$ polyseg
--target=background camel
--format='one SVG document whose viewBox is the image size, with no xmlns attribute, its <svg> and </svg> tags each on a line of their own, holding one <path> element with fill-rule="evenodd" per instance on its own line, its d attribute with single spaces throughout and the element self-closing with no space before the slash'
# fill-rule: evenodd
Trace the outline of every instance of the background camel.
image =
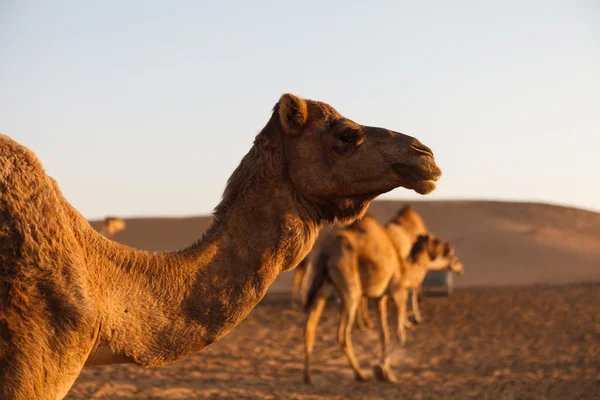
<svg viewBox="0 0 600 400">
<path fill-rule="evenodd" d="M 107 237 L 111 237 L 125 229 L 126 225 L 125 221 L 123 219 L 115 217 L 106 217 L 103 221 L 99 228 L 100 233 Z"/>
<path fill-rule="evenodd" d="M 313 269 L 308 268 L 309 264 L 315 261 L 314 259 L 315 255 L 318 255 L 321 249 L 328 246 L 330 241 L 335 237 L 335 234 L 342 228 L 337 224 L 322 227 L 316 240 L 311 250 L 301 262 L 295 268 L 292 282 L 291 299 L 292 308 L 294 308 L 297 303 L 304 305 L 306 301 L 305 297 L 306 291 L 304 286 L 306 272 Z"/>
<path fill-rule="evenodd" d="M 310 252 L 298 265 L 295 269 L 292 282 L 291 299 L 292 308 L 294 308 L 298 302 L 304 306 L 306 302 L 305 296 L 307 288 L 303 283 L 311 281 L 311 278 L 306 279 L 306 272 L 313 269 L 309 268 L 309 264 L 316 262 L 316 258 L 320 254 L 321 250 L 331 242 L 340 228 L 339 226 L 333 226 L 329 227 L 324 227 L 320 232 L 318 238 Z M 364 330 L 372 327 L 372 322 L 369 316 L 368 309 L 368 302 L 367 298 L 363 298 L 360 303 L 357 314 L 357 324 L 360 330 Z M 333 292 L 331 295 L 339 302 L 340 300 Z"/>
<path fill-rule="evenodd" d="M 422 217 L 410 205 L 406 205 L 397 212 L 397 214 L 388 221 L 385 226 L 388 231 L 401 260 L 402 268 L 410 268 L 402 273 L 403 279 L 411 279 L 403 285 L 408 291 L 406 297 L 410 296 L 415 320 L 418 323 L 422 322 L 422 317 L 418 306 L 420 289 L 424 279 L 430 269 L 420 265 L 408 262 L 402 262 L 407 260 L 414 245 L 417 239 L 421 235 L 427 235 L 429 231 Z M 368 307 L 364 305 L 359 309 L 358 318 L 358 322 L 362 320 L 367 321 L 363 325 L 369 328 L 370 324 L 370 319 L 368 315 Z M 464 271 L 461 263 L 456 258 L 448 268 L 453 271 L 462 275 Z M 405 320 L 405 325 L 410 326 L 407 320 Z M 411 266 L 417 270 L 410 270 Z M 405 310 L 406 316 L 409 310 Z"/>
<path fill-rule="evenodd" d="M 406 205 L 398 211 L 394 217 L 392 217 L 386 225 L 388 229 L 394 236 L 394 243 L 400 256 L 405 260 L 408 256 L 414 243 L 419 235 L 428 233 L 427 228 L 422 218 L 410 205 Z M 300 286 L 309 262 L 314 262 L 314 258 L 318 256 L 323 246 L 326 244 L 324 239 L 321 244 L 318 240 L 308 256 L 299 264 L 294 273 L 292 289 L 292 305 L 295 302 L 300 291 Z M 372 327 L 372 322 L 369 316 L 368 305 L 368 301 L 365 297 L 360 303 L 357 314 L 357 321 L 358 325 L 361 330 Z M 330 237 L 337 231 L 323 229 L 319 236 Z"/>
<path fill-rule="evenodd" d="M 360 125 L 344 117 L 329 105 L 285 94 L 275 106 L 269 122 L 257 136 L 252 147 L 228 181 L 222 200 L 215 210 L 213 222 L 200 240 L 185 249 L 170 253 L 149 253 L 129 248 L 104 238 L 67 202 L 55 181 L 47 175 L 33 152 L 4 135 L 0 136 L 0 333 L 0 398 L 27 399 L 61 398 L 66 394 L 84 366 L 118 363 L 134 363 L 148 367 L 168 364 L 200 350 L 218 340 L 244 319 L 263 296 L 280 272 L 295 267 L 310 250 L 322 221 L 351 221 L 361 215 L 376 196 L 401 185 L 423 194 L 431 192 L 441 174 L 430 149 L 414 138 L 384 129 Z"/>
<path fill-rule="evenodd" d="M 423 319 L 419 309 L 417 293 L 429 271 L 446 269 L 451 271 L 460 275 L 464 275 L 464 267 L 456 255 L 454 249 L 448 242 L 444 242 L 444 245 L 441 251 L 444 258 L 448 260 L 448 264 L 424 263 L 415 262 L 420 255 L 419 252 L 421 248 L 425 246 L 423 242 L 430 240 L 431 235 L 427 234 L 425 235 L 420 235 L 415 242 L 408 257 L 402 266 L 402 272 L 401 277 L 403 289 L 408 292 L 403 297 L 405 304 L 402 306 L 404 317 L 401 322 L 407 327 L 412 326 L 407 320 L 408 293 L 412 292 L 411 299 L 414 316 L 416 323 L 421 323 Z"/>
<path fill-rule="evenodd" d="M 311 383 L 310 361 L 314 344 L 315 330 L 326 302 L 330 282 L 342 300 L 342 305 L 338 330 L 338 341 L 342 348 L 358 381 L 365 381 L 366 377 L 361 370 L 352 347 L 351 332 L 359 305 L 363 297 L 377 300 L 382 351 L 381 359 L 375 370 L 379 380 L 396 381 L 389 365 L 391 352 L 387 320 L 387 301 L 389 295 L 397 305 L 398 336 L 405 342 L 404 315 L 406 290 L 402 285 L 402 270 L 397 252 L 386 228 L 381 225 L 369 214 L 336 234 L 327 247 L 322 248 L 315 262 L 307 272 L 310 280 L 306 297 L 306 307 L 309 311 L 305 331 L 305 365 L 304 382 Z M 446 266 L 450 263 L 453 252 L 445 251 L 447 244 L 428 235 L 418 238 L 409 258 L 412 263 Z"/>
</svg>

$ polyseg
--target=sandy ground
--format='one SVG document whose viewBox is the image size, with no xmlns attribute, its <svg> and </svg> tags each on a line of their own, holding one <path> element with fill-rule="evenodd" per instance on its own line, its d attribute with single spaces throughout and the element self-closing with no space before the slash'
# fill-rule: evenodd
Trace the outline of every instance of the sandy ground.
<svg viewBox="0 0 600 400">
<path fill-rule="evenodd" d="M 411 330 L 407 347 L 396 352 L 393 365 L 399 380 L 399 384 L 385 384 L 372 380 L 367 383 L 354 382 L 347 360 L 334 341 L 339 309 L 335 303 L 329 304 L 320 323 L 313 364 L 314 386 L 302 384 L 304 313 L 291 309 L 286 297 L 270 294 L 247 319 L 220 342 L 191 357 L 166 367 L 151 369 L 123 365 L 85 369 L 71 391 L 69 399 L 107 398 L 164 399 L 200 398 L 381 399 L 600 399 L 600 283 L 583 285 L 470 288 L 459 289 L 452 297 L 426 297 L 421 305 L 426 322 Z M 378 329 L 362 332 L 355 328 L 353 336 L 356 351 L 362 366 L 369 374 L 379 355 Z"/>
<path fill-rule="evenodd" d="M 466 269 L 466 275 L 455 280 L 458 289 L 452 297 L 427 297 L 421 307 L 427 321 L 411 331 L 407 347 L 395 353 L 394 368 L 400 382 L 393 385 L 373 381 L 362 384 L 354 382 L 347 360 L 335 340 L 339 306 L 330 303 L 321 321 L 313 364 L 314 386 L 302 384 L 304 313 L 290 308 L 288 297 L 292 273 L 283 273 L 271 288 L 266 298 L 247 319 L 220 342 L 193 356 L 169 366 L 156 369 L 145 369 L 134 366 L 111 366 L 85 369 L 71 391 L 69 399 L 105 398 L 166 399 L 207 398 L 382 399 L 600 399 L 600 213 L 542 204 L 475 201 L 424 201 L 412 203 L 433 233 L 452 242 Z M 210 217 L 146 218 L 127 219 L 127 229 L 112 239 L 136 248 L 157 251 L 167 251 L 185 247 L 199 238 L 210 222 Z M 363 368 L 370 373 L 379 356 L 378 329 L 360 333 L 356 328 L 353 335 L 356 352 Z M 405 204 L 398 201 L 376 201 L 369 210 L 383 223 Z"/>
</svg>

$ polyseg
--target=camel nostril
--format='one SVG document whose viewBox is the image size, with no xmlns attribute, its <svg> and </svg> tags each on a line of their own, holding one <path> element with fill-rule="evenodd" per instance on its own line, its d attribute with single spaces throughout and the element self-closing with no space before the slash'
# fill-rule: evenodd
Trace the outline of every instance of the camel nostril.
<svg viewBox="0 0 600 400">
<path fill-rule="evenodd" d="M 420 153 L 433 157 L 433 153 L 431 149 L 417 140 L 415 140 L 411 145 L 410 147 Z"/>
</svg>

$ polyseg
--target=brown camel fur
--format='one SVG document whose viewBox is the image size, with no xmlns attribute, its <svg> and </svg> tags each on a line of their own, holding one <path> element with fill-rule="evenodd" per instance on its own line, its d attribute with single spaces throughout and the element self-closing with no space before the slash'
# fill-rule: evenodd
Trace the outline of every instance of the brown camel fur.
<svg viewBox="0 0 600 400">
<path fill-rule="evenodd" d="M 424 235 L 429 233 L 428 229 L 420 215 L 410 205 L 406 205 L 398 211 L 396 215 L 389 220 L 385 225 L 400 256 L 403 261 L 407 259 L 416 240 L 419 235 Z M 408 289 L 407 298 L 410 294 L 415 321 L 418 323 L 422 323 L 422 316 L 419 308 L 418 295 L 424 276 L 416 287 L 412 286 Z M 370 327 L 368 312 L 368 308 L 363 304 L 357 315 L 357 319 L 360 328 L 360 320 L 367 321 L 364 325 Z M 407 319 L 404 322 L 407 327 L 413 326 Z M 408 310 L 405 310 L 405 315 L 408 315 Z M 457 269 L 460 264 L 456 264 Z M 410 264 L 404 263 L 405 266 Z"/>
<path fill-rule="evenodd" d="M 419 235 L 428 233 L 427 227 L 421 217 L 410 205 L 406 205 L 385 225 L 394 236 L 394 243 L 396 244 L 398 253 L 406 260 L 414 243 Z M 318 245 L 320 240 L 318 239 L 310 254 L 297 266 L 294 272 L 292 291 L 292 307 L 294 305 L 310 258 L 318 255 L 324 244 Z M 359 306 L 357 314 L 357 322 L 359 329 L 363 330 L 372 327 L 372 322 L 369 316 L 368 307 L 368 300 L 364 297 Z M 320 234 L 319 238 L 324 235 L 331 236 L 336 232 L 323 229 Z M 416 296 L 416 291 L 412 294 Z"/>
<path fill-rule="evenodd" d="M 120 232 L 124 230 L 126 225 L 124 220 L 120 218 L 114 217 L 106 217 L 102 223 L 99 228 L 100 233 L 107 237 L 111 237 Z"/>
<path fill-rule="evenodd" d="M 315 257 L 319 255 L 322 249 L 326 247 L 332 240 L 340 229 L 337 225 L 333 227 L 324 227 L 321 231 L 313 247 L 310 252 L 298 265 L 294 270 L 291 294 L 291 302 L 292 308 L 295 308 L 299 297 L 303 306 L 306 301 L 306 288 L 304 284 L 312 279 L 305 279 L 306 272 L 313 269 L 309 268 L 309 264 L 316 261 Z M 360 330 L 363 330 L 372 328 L 372 322 L 368 313 L 368 298 L 363 298 L 359 306 L 357 314 L 357 324 Z M 339 301 L 339 298 L 335 298 Z"/>
<path fill-rule="evenodd" d="M 385 224 L 394 245 L 402 261 L 407 260 L 416 241 L 419 236 L 429 234 L 428 230 L 421 216 L 409 205 L 401 209 L 398 213 Z M 404 269 L 402 273 L 403 287 L 408 291 L 404 297 L 407 300 L 410 293 L 415 321 L 420 324 L 423 320 L 419 309 L 418 294 L 422 283 L 429 269 L 422 265 L 413 263 L 409 261 L 401 264 Z M 462 275 L 464 271 L 462 264 L 456 258 L 449 268 L 453 271 Z M 404 312 L 404 317 L 403 323 L 408 327 L 412 326 L 406 317 L 408 311 L 406 306 Z"/>
<path fill-rule="evenodd" d="M 419 235 L 423 235 L 428 233 L 428 229 L 425 224 L 421 216 L 410 205 L 406 205 L 393 217 L 386 223 L 386 227 L 390 233 L 393 242 L 402 260 L 406 260 L 410 253 L 412 247 Z M 420 287 L 415 289 L 410 289 L 406 295 L 411 297 L 412 301 L 414 317 L 416 322 L 420 323 L 422 320 L 418 304 L 418 297 Z M 403 323 L 408 327 L 412 326 L 407 319 Z"/>
<path fill-rule="evenodd" d="M 342 116 L 329 105 L 286 94 L 278 102 L 268 123 L 257 136 L 252 147 L 228 181 L 222 200 L 215 210 L 213 222 L 201 239 L 186 249 L 169 253 L 150 253 L 129 248 L 107 239 L 94 230 L 63 196 L 56 182 L 46 174 L 40 162 L 33 152 L 4 135 L 0 135 L 0 399 L 55 399 L 64 397 L 84 366 L 121 363 L 133 363 L 147 367 L 161 366 L 183 358 L 217 341 L 243 320 L 262 298 L 280 272 L 295 267 L 309 251 L 323 221 L 350 221 L 362 215 L 374 197 L 401 185 L 423 194 L 431 192 L 441 174 L 430 149 L 411 137 L 384 129 L 360 125 Z"/>
<path fill-rule="evenodd" d="M 307 272 L 308 288 L 306 298 L 306 306 L 308 314 L 305 330 L 305 363 L 304 382 L 311 383 L 310 360 L 314 344 L 315 330 L 325 305 L 330 283 L 342 300 L 340 323 L 338 329 L 338 341 L 347 357 L 357 381 L 367 380 L 360 368 L 352 347 L 351 332 L 359 305 L 363 297 L 377 300 L 382 348 L 381 360 L 375 369 L 377 379 L 395 382 L 394 375 L 389 366 L 391 352 L 387 318 L 387 307 L 388 295 L 393 299 L 397 307 L 398 335 L 403 344 L 406 337 L 403 312 L 406 306 L 406 290 L 403 286 L 402 274 L 404 269 L 388 231 L 371 216 L 367 214 L 362 219 L 357 221 L 337 234 L 329 247 L 323 248 L 314 264 L 310 264 Z M 418 237 L 408 258 L 408 262 L 415 265 L 415 269 L 430 268 L 446 268 L 453 262 L 454 254 L 446 249 L 451 247 L 446 243 L 427 234 Z"/>
<path fill-rule="evenodd" d="M 294 273 L 292 285 L 291 298 L 292 308 L 295 308 L 299 298 L 301 304 L 305 304 L 305 296 L 306 292 L 304 286 L 306 270 L 309 270 L 308 264 L 315 261 L 311 260 L 314 255 L 319 253 L 320 249 L 327 247 L 329 243 L 335 236 L 335 235 L 341 228 L 339 224 L 335 224 L 330 226 L 325 226 L 321 229 L 315 242 L 308 255 L 298 264 L 294 270 Z"/>
<path fill-rule="evenodd" d="M 302 283 L 307 267 L 308 262 L 309 260 L 308 255 L 298 264 L 294 270 L 291 293 L 291 305 L 294 310 L 298 301 L 303 302 L 301 298 L 302 293 L 301 292 L 301 287 Z"/>
<path fill-rule="evenodd" d="M 464 275 L 464 267 L 462 263 L 455 254 L 455 250 L 449 243 L 445 242 L 442 255 L 450 260 L 447 266 L 440 266 L 416 263 L 414 260 L 418 255 L 413 254 L 414 250 L 414 246 L 407 258 L 407 262 L 404 263 L 402 274 L 402 287 L 408 292 L 402 297 L 405 301 L 403 312 L 403 322 L 406 327 L 412 326 L 407 319 L 408 297 L 408 293 L 411 292 L 412 307 L 414 314 L 415 321 L 420 324 L 423 319 L 418 304 L 417 293 L 429 270 L 448 269 L 460 275 Z M 427 235 L 420 235 L 417 240 L 427 237 Z"/>
</svg>

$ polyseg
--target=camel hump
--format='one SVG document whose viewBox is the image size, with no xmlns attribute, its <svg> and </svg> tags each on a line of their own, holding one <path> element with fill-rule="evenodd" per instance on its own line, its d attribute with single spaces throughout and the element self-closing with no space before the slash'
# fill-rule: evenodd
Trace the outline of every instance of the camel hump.
<svg viewBox="0 0 600 400">
<path fill-rule="evenodd" d="M 7 180 L 10 175 L 18 174 L 22 177 L 15 179 L 11 186 L 16 182 L 27 181 L 38 178 L 41 173 L 45 176 L 45 172 L 40 161 L 33 151 L 22 145 L 6 135 L 0 133 L 0 184 L 8 184 Z"/>
<path fill-rule="evenodd" d="M 415 212 L 413 208 L 410 204 L 406 204 L 399 210 L 397 214 L 398 216 L 406 214 Z"/>
<path fill-rule="evenodd" d="M 36 236 L 34 240 L 29 232 L 35 227 L 35 231 L 51 242 L 56 239 L 57 232 L 63 231 L 67 223 L 64 213 L 64 200 L 56 182 L 47 175 L 40 161 L 34 152 L 5 135 L 0 135 L 0 241 L 9 240 L 7 235 L 19 235 L 23 238 L 30 238 L 35 246 L 40 246 L 41 236 Z M 13 241 L 17 241 L 17 237 L 11 236 Z"/>
</svg>

